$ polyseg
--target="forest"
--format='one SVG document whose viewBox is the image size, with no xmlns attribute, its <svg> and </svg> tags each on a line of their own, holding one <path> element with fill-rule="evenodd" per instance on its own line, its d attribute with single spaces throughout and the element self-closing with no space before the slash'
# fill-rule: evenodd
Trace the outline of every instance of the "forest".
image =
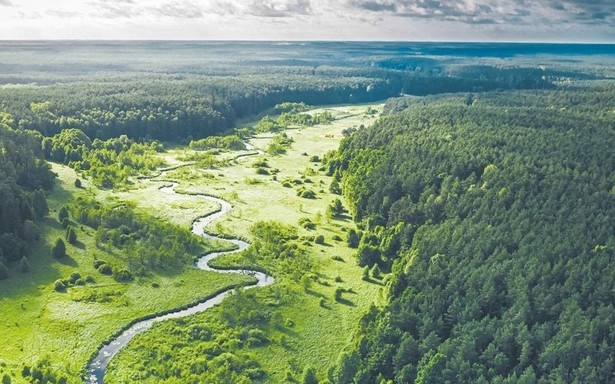
<svg viewBox="0 0 615 384">
<path fill-rule="evenodd" d="M 344 139 L 337 154 L 330 158 L 330 170 L 341 175 L 344 196 L 360 229 L 353 245 L 357 247 L 357 262 L 370 268 L 375 265 L 387 272 L 387 304 L 381 309 L 374 307 L 364 316 L 355 339 L 356 349 L 345 352 L 331 378 L 337 383 L 431 383 L 454 382 L 497 383 L 553 383 L 608 382 L 613 379 L 615 362 L 615 300 L 613 258 L 615 254 L 615 154 L 612 149 L 615 138 L 613 82 L 550 91 L 503 92 L 430 97 L 417 102 L 413 99 L 390 101 L 389 111 L 405 107 L 401 112 L 392 112 L 370 127 Z"/>
</svg>

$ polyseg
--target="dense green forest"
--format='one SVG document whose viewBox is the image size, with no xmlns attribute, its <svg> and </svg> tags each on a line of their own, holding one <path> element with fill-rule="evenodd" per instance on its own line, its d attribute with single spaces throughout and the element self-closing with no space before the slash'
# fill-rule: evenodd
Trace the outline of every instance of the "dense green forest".
<svg viewBox="0 0 615 384">
<path fill-rule="evenodd" d="M 201 46 L 195 43 L 194 51 L 171 49 L 166 52 L 154 43 L 133 47 L 135 53 L 125 58 L 126 53 L 110 52 L 106 44 L 66 47 L 58 43 L 42 46 L 22 47 L 21 51 L 12 51 L 12 46 L 4 47 L 13 54 L 0 59 L 0 67 L 5 71 L 0 76 L 0 112 L 11 114 L 11 128 L 37 130 L 47 137 L 69 128 L 81 129 L 90 139 L 107 139 L 124 135 L 134 139 L 144 138 L 188 143 L 191 139 L 198 139 L 222 132 L 236 125 L 240 119 L 264 112 L 283 102 L 317 105 L 366 102 L 381 100 L 402 94 L 423 95 L 451 92 L 476 92 L 503 89 L 536 89 L 553 88 L 559 80 L 604 77 L 602 67 L 595 66 L 585 73 L 577 67 L 560 62 L 539 67 L 534 62 L 521 59 L 509 62 L 490 61 L 477 65 L 473 60 L 450 56 L 418 57 L 413 54 L 399 54 L 393 47 L 367 46 L 360 50 L 333 50 L 324 56 L 320 46 L 310 58 L 301 50 L 290 50 L 266 44 L 249 47 L 254 59 L 248 60 L 240 42 L 237 47 Z M 40 58 L 50 57 L 50 62 L 31 64 L 32 57 Z M 301 59 L 282 59 L 298 54 Z M 292 124 L 306 122 L 281 121 Z"/>
<path fill-rule="evenodd" d="M 37 132 L 27 131 L 15 131 L 10 128 L 11 120 L 5 115 L 0 115 L 0 162 L 0 279 L 6 279 L 9 274 L 7 267 L 12 263 L 20 262 L 26 266 L 29 249 L 38 238 L 40 221 L 48 214 L 46 198 L 46 193 L 53 185 L 54 176 L 49 166 L 44 160 L 41 144 L 42 138 Z"/>
<path fill-rule="evenodd" d="M 350 240 L 357 248 L 357 263 L 391 272 L 386 278 L 387 305 L 366 314 L 355 338 L 356 349 L 344 353 L 329 378 L 338 383 L 442 383 L 447 382 L 504 383 L 605 383 L 615 380 L 615 289 L 614 285 L 615 225 L 615 85 L 611 82 L 592 84 L 587 83 L 552 91 L 499 92 L 391 100 L 388 110 L 402 109 L 344 140 L 336 156 L 328 156 L 330 172 L 341 176 L 342 191 L 361 230 Z"/>
</svg>

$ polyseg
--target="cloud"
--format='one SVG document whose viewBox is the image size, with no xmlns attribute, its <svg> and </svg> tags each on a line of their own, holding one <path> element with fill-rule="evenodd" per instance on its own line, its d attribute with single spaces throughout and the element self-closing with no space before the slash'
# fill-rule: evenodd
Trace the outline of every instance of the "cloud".
<svg viewBox="0 0 615 384">
<path fill-rule="evenodd" d="M 13 6 L 13 2 L 12 4 L 11 0 L 0 0 L 0 6 L 4 6 L 11 7 Z"/>
<path fill-rule="evenodd" d="M 171 18 L 186 19 L 191 19 L 200 18 L 204 16 L 204 11 L 201 7 L 196 4 L 177 1 L 163 4 L 161 6 L 157 7 L 150 8 L 150 10 L 153 14 Z"/>
<path fill-rule="evenodd" d="M 134 0 L 98 0 L 88 3 L 95 8 L 91 16 L 113 19 L 120 18 L 131 18 L 140 15 L 141 11 L 136 6 Z"/>
<path fill-rule="evenodd" d="M 393 16 L 444 21 L 455 21 L 473 24 L 531 24 L 540 20 L 552 24 L 560 22 L 574 22 L 586 24 L 595 24 L 599 22 L 609 22 L 615 24 L 615 2 L 611 0 L 549 0 L 543 1 L 535 0 L 374 0 L 347 0 L 347 5 L 354 9 L 367 12 L 389 14 Z"/>
<path fill-rule="evenodd" d="M 236 15 L 251 16 L 271 18 L 289 17 L 303 15 L 309 15 L 313 13 L 311 2 L 310 0 L 251 0 L 247 1 L 218 1 L 207 10 L 220 15 Z"/>
</svg>

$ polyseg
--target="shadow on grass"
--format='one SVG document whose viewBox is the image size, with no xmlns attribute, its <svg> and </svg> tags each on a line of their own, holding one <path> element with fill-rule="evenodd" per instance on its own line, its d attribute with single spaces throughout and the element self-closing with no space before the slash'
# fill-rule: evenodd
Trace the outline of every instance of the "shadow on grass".
<svg viewBox="0 0 615 384">
<path fill-rule="evenodd" d="M 344 298 L 341 298 L 336 300 L 337 303 L 353 307 L 356 306 L 355 303 L 349 300 Z"/>
<path fill-rule="evenodd" d="M 74 244 L 71 244 L 75 247 L 81 250 L 85 250 L 86 248 L 85 244 L 82 242 L 77 240 Z"/>
<path fill-rule="evenodd" d="M 79 265 L 73 258 L 68 255 L 65 256 L 61 258 L 57 259 L 56 259 L 59 263 L 64 265 L 74 267 L 78 267 Z"/>
</svg>

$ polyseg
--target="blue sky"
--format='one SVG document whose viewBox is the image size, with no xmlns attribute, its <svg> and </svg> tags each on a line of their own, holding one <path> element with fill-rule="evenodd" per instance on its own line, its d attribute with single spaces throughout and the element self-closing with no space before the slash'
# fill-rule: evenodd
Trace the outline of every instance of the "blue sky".
<svg viewBox="0 0 615 384">
<path fill-rule="evenodd" d="M 615 0 L 344 0 L 338 1 L 316 0 L 183 0 L 0 0 L 0 39 L 103 39 L 292 40 L 395 40 L 428 41 L 542 41 L 615 42 Z"/>
</svg>

